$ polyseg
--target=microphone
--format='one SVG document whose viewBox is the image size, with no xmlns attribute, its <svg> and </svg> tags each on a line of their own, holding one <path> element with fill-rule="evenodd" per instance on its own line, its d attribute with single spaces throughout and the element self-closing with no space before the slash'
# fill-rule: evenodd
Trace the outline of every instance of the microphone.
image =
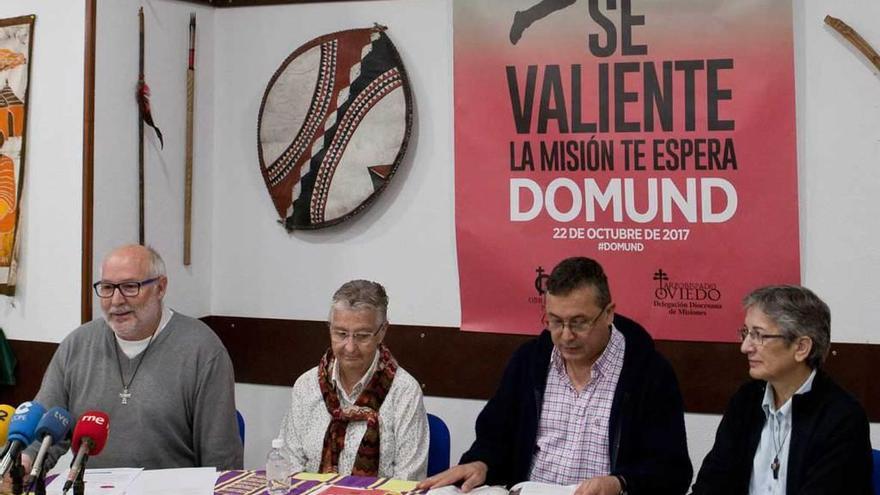
<svg viewBox="0 0 880 495">
<path fill-rule="evenodd" d="M 9 425 L 15 410 L 12 406 L 4 404 L 0 405 L 0 445 L 3 445 L 5 450 L 5 447 L 7 440 Z"/>
<path fill-rule="evenodd" d="M 12 464 L 18 457 L 21 450 L 27 446 L 33 441 L 35 428 L 46 411 L 42 405 L 34 401 L 29 401 L 23 403 L 16 408 L 9 424 L 8 433 L 8 444 L 5 454 L 0 462 L 0 477 L 5 476 Z"/>
<path fill-rule="evenodd" d="M 63 493 L 67 493 L 84 468 L 89 455 L 97 455 L 104 449 L 109 433 L 109 417 L 106 413 L 99 411 L 87 411 L 81 416 L 74 429 L 72 444 L 72 451 L 76 456 L 69 471 L 68 478 L 63 485 Z"/>
<path fill-rule="evenodd" d="M 63 408 L 59 407 L 53 407 L 45 414 L 38 424 L 35 431 L 35 439 L 42 441 L 40 449 L 34 461 L 31 473 L 31 477 L 38 477 L 41 473 L 45 456 L 49 448 L 54 444 L 64 440 L 70 428 L 72 420 L 70 413 Z"/>
</svg>

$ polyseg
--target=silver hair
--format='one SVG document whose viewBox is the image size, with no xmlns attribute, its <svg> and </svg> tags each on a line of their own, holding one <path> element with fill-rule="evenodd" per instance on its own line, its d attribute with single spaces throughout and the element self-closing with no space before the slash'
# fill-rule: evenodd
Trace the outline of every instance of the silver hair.
<svg viewBox="0 0 880 495">
<path fill-rule="evenodd" d="M 149 255 L 150 271 L 150 277 L 166 276 L 166 267 L 164 261 L 159 253 L 151 246 L 144 246 L 147 251 Z"/>
<path fill-rule="evenodd" d="M 813 344 L 806 363 L 815 370 L 824 362 L 830 348 L 830 330 L 831 318 L 829 306 L 809 289 L 800 286 L 786 285 L 764 286 L 753 291 L 743 299 L 744 310 L 754 307 L 760 310 L 779 326 L 788 341 L 792 341 L 799 337 L 809 337 Z"/>
<path fill-rule="evenodd" d="M 387 322 L 388 297 L 384 287 L 376 282 L 365 280 L 353 280 L 344 284 L 334 293 L 328 320 L 332 323 L 333 309 L 339 309 L 357 311 L 369 310 L 373 311 L 376 317 L 376 327 L 380 327 Z"/>
<path fill-rule="evenodd" d="M 165 263 L 163 259 L 156 249 L 149 245 L 131 244 L 127 244 L 113 249 L 104 259 L 104 261 L 115 255 L 121 250 L 142 249 L 146 251 L 148 259 L 148 272 L 147 276 L 152 277 L 167 276 L 166 267 Z"/>
</svg>

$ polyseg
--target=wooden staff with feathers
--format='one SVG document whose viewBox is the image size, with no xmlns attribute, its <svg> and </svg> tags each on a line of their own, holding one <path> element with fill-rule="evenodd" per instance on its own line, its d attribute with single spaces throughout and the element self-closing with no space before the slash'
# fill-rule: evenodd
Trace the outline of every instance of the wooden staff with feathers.
<svg viewBox="0 0 880 495">
<path fill-rule="evenodd" d="M 138 156 L 139 178 L 139 243 L 143 245 L 145 241 L 144 228 L 144 193 L 145 189 L 144 156 L 144 123 L 153 128 L 160 142 L 160 146 L 164 149 L 164 143 L 161 131 L 154 123 L 149 102 L 150 90 L 145 80 L 144 58 L 145 46 L 145 35 L 143 7 L 139 7 L 139 73 L 136 92 L 136 96 L 138 104 Z"/>
</svg>

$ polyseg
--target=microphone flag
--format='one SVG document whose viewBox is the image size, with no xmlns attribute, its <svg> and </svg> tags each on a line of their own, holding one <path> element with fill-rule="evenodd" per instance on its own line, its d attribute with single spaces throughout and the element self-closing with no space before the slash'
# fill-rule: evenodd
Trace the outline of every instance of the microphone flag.
<svg viewBox="0 0 880 495">
<path fill-rule="evenodd" d="M 62 407 L 53 407 L 45 414 L 38 424 L 35 431 L 35 438 L 41 441 L 41 445 L 32 467 L 31 476 L 36 477 L 41 474 L 45 456 L 51 446 L 65 439 L 70 429 L 72 421 L 70 413 Z"/>
<path fill-rule="evenodd" d="M 106 443 L 109 433 L 109 417 L 106 413 L 99 411 L 87 411 L 81 416 L 74 429 L 73 435 L 72 448 L 73 453 L 76 454 L 82 445 L 86 442 L 87 454 L 91 456 L 98 455 L 103 449 Z"/>
<path fill-rule="evenodd" d="M 12 419 L 15 409 L 11 406 L 3 403 L 0 407 L 0 445 L 6 445 L 7 440 L 9 425 Z"/>
<path fill-rule="evenodd" d="M 89 455 L 97 455 L 104 449 L 109 433 L 109 417 L 106 413 L 99 411 L 87 411 L 81 416 L 74 429 L 71 450 L 76 455 L 72 463 L 62 490 L 65 495 L 75 483 L 81 483 L 81 476 Z"/>
<path fill-rule="evenodd" d="M 0 460 L 0 477 L 5 476 L 11 467 L 13 462 L 20 453 L 20 451 L 33 441 L 35 429 L 46 411 L 42 405 L 35 401 L 29 401 L 23 403 L 16 408 L 9 424 L 7 440 L 8 444 L 2 460 Z"/>
</svg>

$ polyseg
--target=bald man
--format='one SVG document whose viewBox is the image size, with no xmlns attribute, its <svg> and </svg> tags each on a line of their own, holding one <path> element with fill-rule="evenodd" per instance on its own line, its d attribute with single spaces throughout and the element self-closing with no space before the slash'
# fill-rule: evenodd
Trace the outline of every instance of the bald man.
<svg viewBox="0 0 880 495">
<path fill-rule="evenodd" d="M 152 248 L 129 244 L 114 250 L 103 261 L 101 279 L 93 285 L 100 300 L 103 316 L 76 329 L 61 342 L 45 374 L 36 400 L 48 408 L 58 406 L 68 409 L 76 419 L 87 410 L 102 410 L 110 416 L 110 433 L 104 452 L 89 461 L 89 467 L 143 467 L 149 469 L 209 466 L 221 469 L 241 469 L 243 462 L 243 451 L 235 417 L 234 378 L 232 364 L 225 348 L 210 328 L 200 321 L 173 311 L 163 305 L 168 283 L 163 260 Z M 46 466 L 52 466 L 69 445 L 66 441 L 51 449 Z M 23 454 L 23 463 L 28 470 L 39 445 L 33 444 Z"/>
</svg>

